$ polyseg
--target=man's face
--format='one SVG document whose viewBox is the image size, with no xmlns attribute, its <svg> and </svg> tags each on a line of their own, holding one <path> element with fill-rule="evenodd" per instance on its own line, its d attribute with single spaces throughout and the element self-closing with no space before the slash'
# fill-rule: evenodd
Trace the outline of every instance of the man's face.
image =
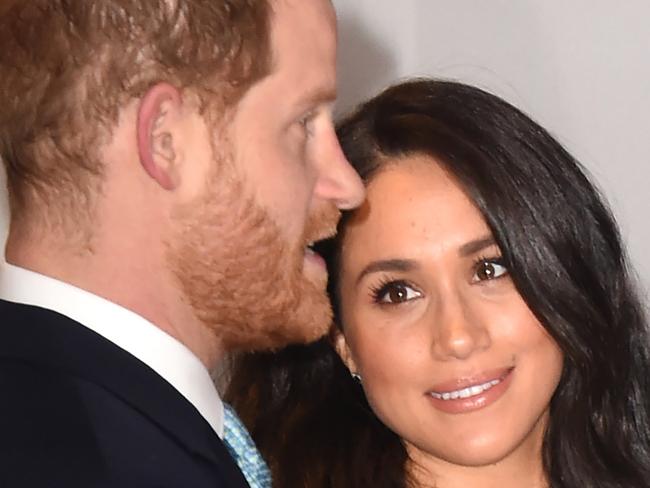
<svg viewBox="0 0 650 488">
<path fill-rule="evenodd" d="M 266 209 L 287 240 L 294 241 L 302 235 L 309 214 L 324 206 L 350 208 L 359 204 L 363 193 L 361 182 L 342 154 L 334 132 L 331 109 L 336 95 L 336 18 L 329 0 L 275 0 L 272 22 L 272 44 L 273 56 L 271 74 L 251 88 L 238 106 L 231 129 L 237 167 L 257 201 Z M 323 272 L 306 266 L 315 279 L 322 281 Z"/>
<path fill-rule="evenodd" d="M 335 94 L 335 68 L 336 48 L 335 17 L 330 3 L 325 0 L 278 0 L 273 2 L 272 35 L 273 62 L 270 74 L 251 87 L 237 106 L 220 142 L 214 144 L 212 166 L 205 191 L 194 203 L 179 212 L 181 234 L 175 238 L 170 259 L 191 305 L 201 320 L 217 332 L 226 349 L 275 348 L 290 342 L 304 342 L 316 339 L 328 329 L 331 321 L 330 305 L 325 293 L 327 275 L 323 261 L 308 248 L 310 244 L 333 234 L 339 217 L 338 208 L 353 208 L 361 202 L 364 192 L 361 182 L 342 154 L 334 132 L 331 110 Z"/>
</svg>

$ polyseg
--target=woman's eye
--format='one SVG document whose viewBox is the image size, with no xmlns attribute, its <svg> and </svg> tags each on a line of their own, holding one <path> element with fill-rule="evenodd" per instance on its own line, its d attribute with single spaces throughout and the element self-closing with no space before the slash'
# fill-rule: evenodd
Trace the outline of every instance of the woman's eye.
<svg viewBox="0 0 650 488">
<path fill-rule="evenodd" d="M 507 268 L 503 265 L 496 261 L 490 260 L 482 260 L 476 265 L 475 273 L 473 277 L 473 281 L 478 282 L 492 280 L 503 276 L 507 274 L 508 272 Z"/>
<path fill-rule="evenodd" d="M 403 282 L 392 282 L 384 285 L 372 293 L 373 295 L 374 301 L 381 304 L 397 304 L 406 302 L 420 297 L 422 293 Z"/>
</svg>

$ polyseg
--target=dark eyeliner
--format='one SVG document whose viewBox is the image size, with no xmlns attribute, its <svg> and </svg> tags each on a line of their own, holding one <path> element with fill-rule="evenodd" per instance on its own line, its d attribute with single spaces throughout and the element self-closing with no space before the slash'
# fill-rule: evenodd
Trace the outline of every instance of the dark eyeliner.
<svg viewBox="0 0 650 488">
<path fill-rule="evenodd" d="M 388 286 L 396 283 L 396 281 L 389 278 L 382 278 L 377 284 L 370 287 L 370 294 L 372 299 L 374 303 L 382 304 L 381 298 L 388 292 Z"/>
<path fill-rule="evenodd" d="M 501 255 L 496 255 L 492 256 L 481 256 L 475 259 L 474 264 L 475 267 L 482 263 L 491 263 L 499 265 L 507 268 L 507 267 L 503 258 Z"/>
<path fill-rule="evenodd" d="M 506 270 L 502 275 L 491 278 L 489 281 L 498 280 L 496 279 L 504 278 L 509 276 L 509 267 L 505 263 L 505 261 L 502 255 L 494 255 L 490 257 L 483 255 L 475 259 L 474 263 L 472 268 L 474 273 L 477 273 L 479 268 L 483 264 L 492 264 L 497 265 L 502 267 Z"/>
<path fill-rule="evenodd" d="M 398 303 L 383 302 L 382 300 L 388 292 L 391 286 L 402 286 L 417 290 L 417 288 L 406 280 L 400 279 L 393 279 L 386 277 L 380 280 L 377 284 L 370 287 L 370 293 L 373 303 L 380 305 L 397 305 Z"/>
</svg>

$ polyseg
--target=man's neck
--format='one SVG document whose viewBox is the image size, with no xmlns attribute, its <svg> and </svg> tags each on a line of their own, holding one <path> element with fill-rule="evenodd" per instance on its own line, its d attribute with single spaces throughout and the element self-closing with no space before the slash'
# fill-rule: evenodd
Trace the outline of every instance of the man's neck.
<svg viewBox="0 0 650 488">
<path fill-rule="evenodd" d="M 48 276 L 94 294 L 119 305 L 138 314 L 184 344 L 211 370 L 219 363 L 223 354 L 218 340 L 214 333 L 198 320 L 190 306 L 186 304 L 171 274 L 160 266 L 156 266 L 151 256 L 140 256 L 137 260 L 132 256 L 125 256 L 117 252 L 109 256 L 96 249 L 92 253 L 72 251 L 56 243 L 34 245 L 18 244 L 10 235 L 6 249 L 6 262 Z"/>
</svg>

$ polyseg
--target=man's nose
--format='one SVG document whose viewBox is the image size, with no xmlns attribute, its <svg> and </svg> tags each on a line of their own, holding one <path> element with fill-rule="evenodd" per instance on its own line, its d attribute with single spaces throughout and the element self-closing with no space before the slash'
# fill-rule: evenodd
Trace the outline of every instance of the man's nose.
<svg viewBox="0 0 650 488">
<path fill-rule="evenodd" d="M 319 168 L 319 176 L 315 188 L 315 194 L 320 198 L 331 201 L 341 210 L 349 210 L 358 207 L 365 198 L 365 188 L 361 179 L 345 156 L 333 131 L 325 149 L 320 155 Z"/>
</svg>

